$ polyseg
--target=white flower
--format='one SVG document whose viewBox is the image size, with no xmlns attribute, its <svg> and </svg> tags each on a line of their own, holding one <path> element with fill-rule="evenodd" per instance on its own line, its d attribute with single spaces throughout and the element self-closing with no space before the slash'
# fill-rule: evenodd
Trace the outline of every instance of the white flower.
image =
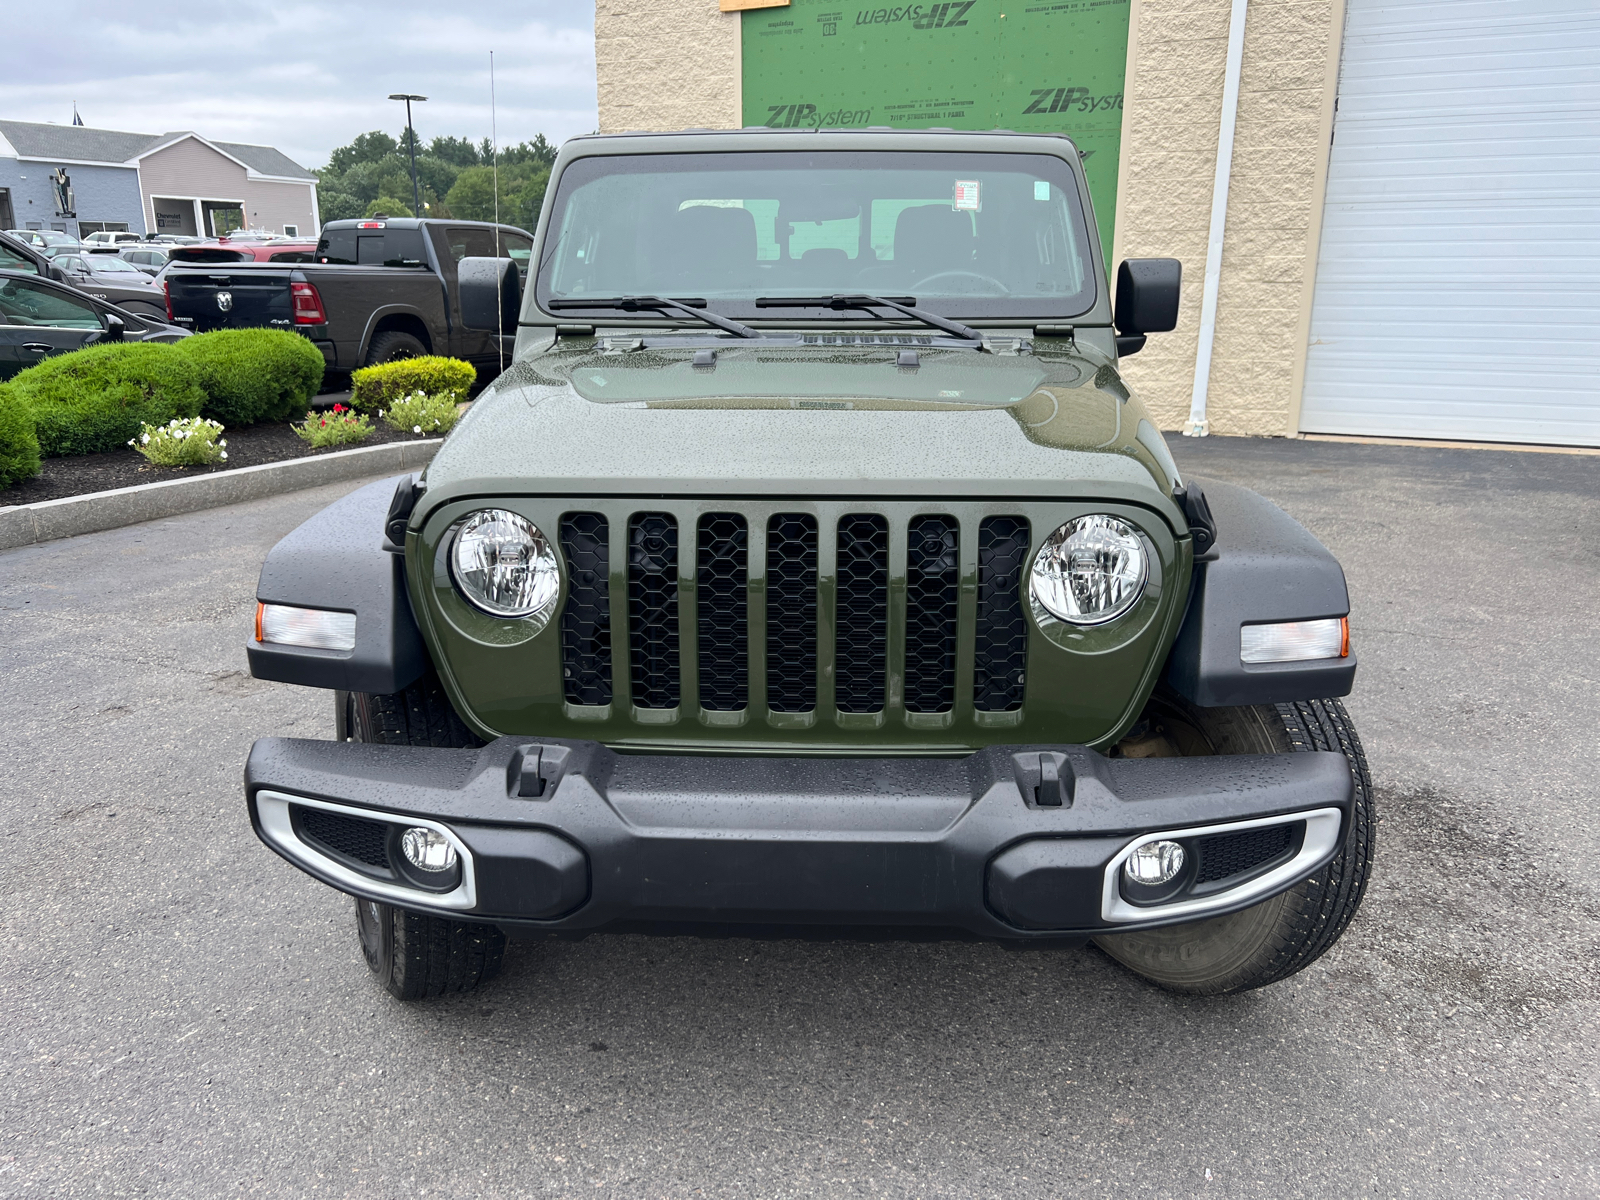
<svg viewBox="0 0 1600 1200">
<path fill-rule="evenodd" d="M 148 445 L 150 441 L 150 434 L 147 432 L 142 435 L 141 441 L 143 445 Z"/>
<path fill-rule="evenodd" d="M 222 460 L 226 460 L 229 456 L 225 450 L 221 452 L 220 456 Z"/>
<path fill-rule="evenodd" d="M 226 439 L 219 439 L 218 445 L 222 447 L 226 447 L 227 443 Z"/>
<path fill-rule="evenodd" d="M 423 432 L 422 428 L 419 424 L 414 427 L 414 433 L 419 434 Z"/>
</svg>

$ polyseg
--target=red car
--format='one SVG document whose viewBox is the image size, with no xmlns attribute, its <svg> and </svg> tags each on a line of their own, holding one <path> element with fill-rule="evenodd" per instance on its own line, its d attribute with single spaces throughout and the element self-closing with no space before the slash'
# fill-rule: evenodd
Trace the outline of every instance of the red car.
<svg viewBox="0 0 1600 1200">
<path fill-rule="evenodd" d="M 235 262 L 312 262 L 318 239 L 297 239 L 257 240 L 224 238 L 218 240 L 172 247 L 168 262 L 212 263 Z"/>
</svg>

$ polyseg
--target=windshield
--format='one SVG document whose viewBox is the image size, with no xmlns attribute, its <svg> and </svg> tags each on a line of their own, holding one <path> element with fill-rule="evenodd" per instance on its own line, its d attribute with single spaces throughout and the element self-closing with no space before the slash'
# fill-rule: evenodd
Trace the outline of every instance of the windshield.
<svg viewBox="0 0 1600 1200">
<path fill-rule="evenodd" d="M 1096 297 L 1088 235 L 1075 178 L 1067 161 L 1052 155 L 859 151 L 782 152 L 610 156 L 578 159 L 564 171 L 552 207 L 535 295 L 538 302 L 630 296 L 703 297 L 716 312 L 742 318 L 774 318 L 774 309 L 755 306 L 756 299 L 866 293 L 906 300 L 948 316 L 1058 318 L 1085 313 Z M 781 316 L 816 317 L 821 309 L 788 308 Z M 858 312 L 835 314 L 843 322 L 873 315 Z"/>
<path fill-rule="evenodd" d="M 87 256 L 87 261 L 92 271 L 101 274 L 122 273 L 143 274 L 134 265 L 117 256 L 109 254 L 96 254 Z"/>
</svg>

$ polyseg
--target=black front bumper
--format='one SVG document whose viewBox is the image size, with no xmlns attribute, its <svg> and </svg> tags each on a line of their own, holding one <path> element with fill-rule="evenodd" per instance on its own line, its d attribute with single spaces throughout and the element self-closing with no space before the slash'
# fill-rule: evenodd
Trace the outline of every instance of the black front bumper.
<svg viewBox="0 0 1600 1200">
<path fill-rule="evenodd" d="M 508 736 L 478 750 L 444 750 L 277 738 L 255 742 L 244 774 L 252 822 L 261 839 L 303 870 L 341 890 L 415 909 L 517 928 L 580 932 L 622 921 L 956 926 L 987 937 L 1078 937 L 1192 920 L 1249 906 L 1299 883 L 1333 856 L 1344 839 L 1353 785 L 1346 759 L 1333 753 L 1130 760 L 1108 759 L 1081 746 L 990 747 L 963 759 L 754 757 L 740 758 L 619 755 L 593 742 L 538 742 Z M 1279 857 L 1148 908 L 1130 903 L 1120 883 L 1120 863 L 1137 841 L 1166 833 L 1204 860 L 1211 845 L 1288 825 Z M 450 891 L 422 891 L 372 852 L 364 862 L 305 832 L 306 829 L 430 825 L 451 840 L 463 865 Z"/>
</svg>

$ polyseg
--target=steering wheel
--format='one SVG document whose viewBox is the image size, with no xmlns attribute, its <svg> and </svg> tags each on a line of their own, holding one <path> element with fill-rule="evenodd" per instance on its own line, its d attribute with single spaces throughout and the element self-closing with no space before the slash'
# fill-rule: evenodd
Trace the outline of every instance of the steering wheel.
<svg viewBox="0 0 1600 1200">
<path fill-rule="evenodd" d="M 1001 281 L 991 276 L 974 271 L 952 269 L 935 273 L 911 285 L 910 291 L 920 293 L 936 281 L 954 277 L 961 277 L 978 281 L 995 289 L 1000 295 L 1007 296 L 1011 294 L 1009 288 Z M 975 294 L 970 292 L 954 294 Z"/>
</svg>

